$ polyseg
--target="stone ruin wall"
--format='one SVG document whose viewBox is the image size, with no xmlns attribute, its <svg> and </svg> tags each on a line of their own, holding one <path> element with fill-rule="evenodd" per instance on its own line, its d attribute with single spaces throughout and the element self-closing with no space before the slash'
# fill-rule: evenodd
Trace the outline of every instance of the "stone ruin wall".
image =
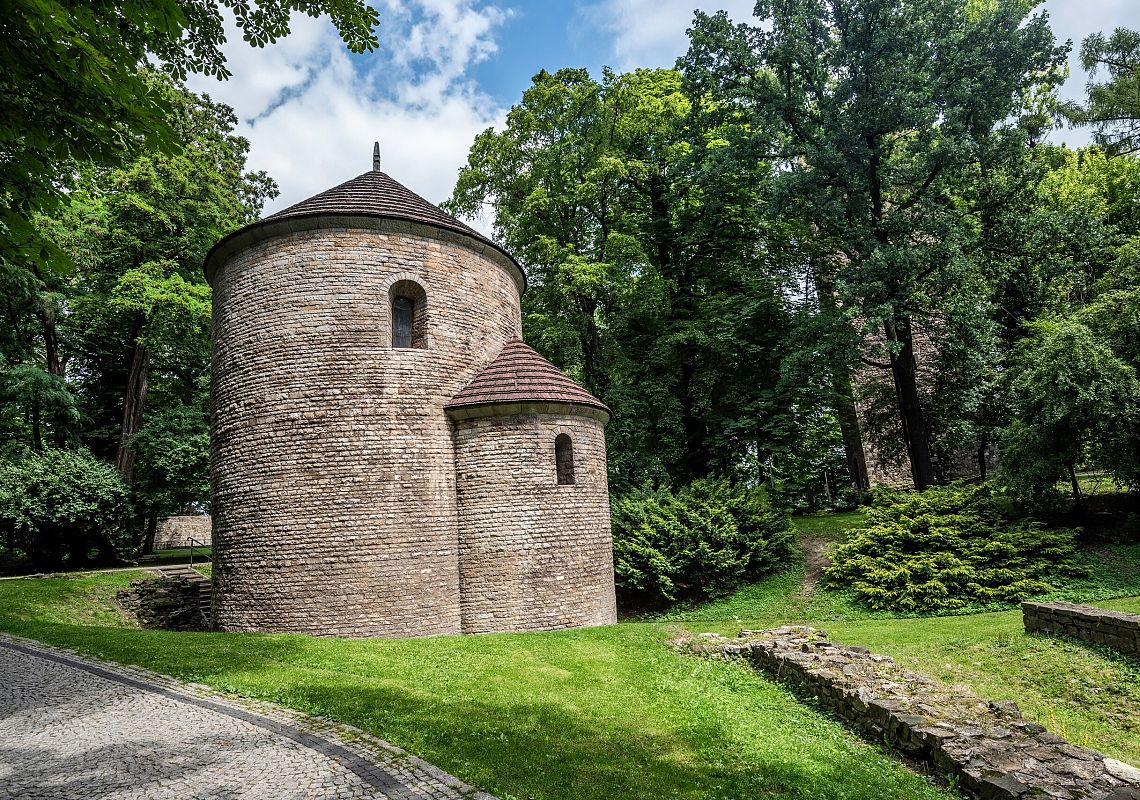
<svg viewBox="0 0 1140 800">
<path fill-rule="evenodd" d="M 155 549 L 168 549 L 189 547 L 191 538 L 195 539 L 196 546 L 204 545 L 209 546 L 212 540 L 212 523 L 210 515 L 181 515 L 171 517 L 161 520 L 158 524 L 155 542 Z"/>
<path fill-rule="evenodd" d="M 454 423 L 459 524 L 462 622 L 464 633 L 555 629 L 616 623 L 610 512 L 603 422 L 589 416 L 562 413 L 521 413 L 458 420 Z M 555 438 L 565 432 L 572 440 L 575 480 L 573 485 L 558 485 L 555 457 Z"/>
<path fill-rule="evenodd" d="M 203 631 L 207 629 L 207 621 L 202 611 L 199 584 L 181 576 L 163 576 L 131 581 L 129 588 L 116 592 L 116 600 L 120 608 L 135 618 L 141 628 L 183 631 Z"/>
<path fill-rule="evenodd" d="M 902 667 L 888 656 L 830 642 L 824 631 L 798 625 L 766 631 L 742 631 L 739 639 L 730 641 L 707 633 L 698 649 L 745 659 L 777 679 L 817 698 L 820 705 L 861 730 L 871 739 L 927 763 L 934 770 L 953 777 L 959 789 L 980 800 L 1020 800 L 1052 798 L 1059 800 L 1140 800 L 1140 770 L 1089 748 L 1076 746 L 1023 717 L 1013 702 L 989 702 L 960 687 L 948 686 Z"/>
<path fill-rule="evenodd" d="M 1135 658 L 1140 658 L 1140 615 L 1063 602 L 1045 603 L 1024 602 L 1022 606 L 1025 632 L 1063 635 L 1106 646 Z"/>
<path fill-rule="evenodd" d="M 350 636 L 459 633 L 461 628 L 454 458 L 450 424 L 442 408 L 520 329 L 519 287 L 488 246 L 430 227 L 403 222 L 366 220 L 378 229 L 323 228 L 277 236 L 241 251 L 219 270 L 214 280 L 213 470 L 215 619 L 220 630 L 301 632 Z M 426 290 L 426 349 L 392 349 L 389 289 L 398 280 L 414 280 Z"/>
</svg>

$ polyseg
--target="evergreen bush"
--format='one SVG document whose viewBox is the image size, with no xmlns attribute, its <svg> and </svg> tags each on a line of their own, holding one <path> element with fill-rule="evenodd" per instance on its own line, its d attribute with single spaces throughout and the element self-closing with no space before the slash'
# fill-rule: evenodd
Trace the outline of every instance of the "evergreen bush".
<svg viewBox="0 0 1140 800">
<path fill-rule="evenodd" d="M 826 579 L 834 586 L 851 587 L 858 599 L 873 609 L 923 613 L 957 609 L 972 604 L 1012 603 L 1053 590 L 1050 577 L 1081 573 L 1075 561 L 1076 530 L 1047 528 L 1033 520 L 1008 518 L 989 484 L 969 485 L 960 483 L 921 492 L 877 493 L 865 526 L 851 532 L 849 540 L 832 551 L 832 563 L 825 571 Z"/>
<path fill-rule="evenodd" d="M 726 594 L 745 582 L 759 578 L 786 562 L 792 552 L 794 537 L 786 514 L 772 508 L 762 490 L 732 484 L 723 480 L 700 480 L 676 492 L 664 488 L 635 490 L 615 500 L 612 511 L 616 584 L 622 605 L 637 607 L 659 607 L 676 601 L 705 599 Z"/>
<path fill-rule="evenodd" d="M 46 449 L 41 452 L 28 450 L 0 463 L 0 549 L 5 550 L 6 560 L 25 560 L 38 568 L 47 569 L 84 565 L 93 561 L 109 562 L 127 556 L 131 548 L 129 491 L 116 470 L 85 450 Z"/>
</svg>

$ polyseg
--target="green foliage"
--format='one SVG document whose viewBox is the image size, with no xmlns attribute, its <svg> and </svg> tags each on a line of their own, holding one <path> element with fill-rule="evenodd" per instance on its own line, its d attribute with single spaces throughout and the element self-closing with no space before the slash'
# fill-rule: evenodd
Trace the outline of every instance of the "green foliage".
<svg viewBox="0 0 1140 800">
<path fill-rule="evenodd" d="M 208 426 L 211 294 L 200 269 L 206 252 L 222 236 L 257 217 L 265 200 L 276 195 L 276 187 L 266 174 L 246 171 L 247 141 L 232 132 L 238 121 L 230 108 L 192 94 L 176 83 L 152 71 L 147 86 L 163 99 L 168 124 L 184 146 L 175 154 L 149 148 L 115 170 L 86 165 L 75 170 L 65 208 L 36 219 L 37 228 L 67 254 L 72 268 L 57 272 L 0 261 L 0 285 L 10 293 L 8 325 L 0 329 L 0 436 L 34 447 L 81 443 L 102 460 L 116 464 L 131 489 L 137 518 L 133 525 L 139 541 L 158 516 L 208 504 Z"/>
<path fill-rule="evenodd" d="M 1060 478 L 1075 479 L 1075 467 L 1090 461 L 1100 464 L 1122 484 L 1135 485 L 1140 479 L 1140 388 L 1135 369 L 1118 358 L 1107 344 L 1082 323 L 1069 319 L 1044 319 L 1031 326 L 1032 335 L 1023 342 L 1010 379 L 1010 392 L 1014 406 L 1013 419 L 1004 437 L 1003 469 L 1015 493 L 1031 501 L 1050 491 Z"/>
<path fill-rule="evenodd" d="M 1065 49 L 1056 47 L 1044 15 L 1028 17 L 1033 4 L 994 3 L 969 7 L 958 0 L 900 3 L 895 0 L 762 0 L 755 5 L 759 25 L 732 25 L 725 13 L 696 16 L 682 70 L 694 91 L 749 121 L 753 133 L 786 166 L 773 172 L 768 188 L 773 216 L 798 223 L 818 256 L 813 266 L 809 251 L 799 257 L 818 293 L 820 313 L 835 327 L 857 324 L 862 337 L 846 355 L 823 366 L 838 373 L 858 357 L 882 367 L 894 386 L 894 436 L 903 437 L 917 487 L 922 488 L 934 480 L 930 440 L 961 438 L 954 425 L 933 426 L 913 356 L 916 333 L 950 321 L 959 329 L 983 328 L 987 287 L 970 252 L 995 198 L 977 190 L 988 175 L 1020 160 L 1040 112 L 1028 99 L 1035 90 L 1053 87 Z M 958 398 L 985 393 L 985 377 L 970 369 L 971 358 L 958 352 L 948 359 Z M 844 310 L 842 314 L 828 313 L 830 305 Z M 981 405 L 971 398 L 964 411 Z"/>
<path fill-rule="evenodd" d="M 489 129 L 476 137 L 447 209 L 472 218 L 487 205 L 494 206 L 496 236 L 525 264 L 531 285 L 523 299 L 524 329 L 528 341 L 614 408 L 615 417 L 607 432 L 611 485 L 619 492 L 650 482 L 688 483 L 696 478 L 729 473 L 755 452 L 757 443 L 790 408 L 775 390 L 787 320 L 772 257 L 780 232 L 767 225 L 759 195 L 769 165 L 747 149 L 729 148 L 730 141 L 748 144 L 747 128 L 693 103 L 678 71 L 660 69 L 617 74 L 607 70 L 599 81 L 580 68 L 538 73 L 500 131 Z"/>
<path fill-rule="evenodd" d="M 209 470 L 209 414 L 202 405 L 165 405 L 150 417 L 132 442 L 139 456 L 133 489 L 150 516 L 157 518 L 181 512 L 193 505 L 208 509 L 210 497 Z"/>
<path fill-rule="evenodd" d="M 22 556 L 38 568 L 58 568 L 64 566 L 80 566 L 95 560 L 109 562 L 129 555 L 132 549 L 127 524 L 131 512 L 128 489 L 114 469 L 85 450 L 47 449 L 40 453 L 28 451 L 0 463 L 0 541 L 9 558 Z"/>
<path fill-rule="evenodd" d="M 0 23 L 0 188 L 0 259 L 16 262 L 64 260 L 58 248 L 31 223 L 35 213 L 55 214 L 65 205 L 77 171 L 92 164 L 102 168 L 119 167 L 146 151 L 180 152 L 184 144 L 170 118 L 171 103 L 147 68 L 155 62 L 177 79 L 193 72 L 225 78 L 229 76 L 222 48 L 225 40 L 223 8 L 230 14 L 246 43 L 260 48 L 288 34 L 290 14 L 295 11 L 315 17 L 328 13 L 351 50 L 365 53 L 379 44 L 372 30 L 379 20 L 376 11 L 360 0 L 261 0 L 254 5 L 244 0 L 141 0 L 121 4 L 110 0 L 16 0 L 6 3 Z"/>
<path fill-rule="evenodd" d="M 919 493 L 882 494 L 868 513 L 866 526 L 853 531 L 848 541 L 833 550 L 832 563 L 824 572 L 831 585 L 850 587 L 858 599 L 871 608 L 911 612 L 930 612 L 960 608 L 973 604 L 1006 604 L 1052 591 L 1051 577 L 1080 571 L 1074 559 L 1076 531 L 1065 529 L 1050 529 L 1028 519 L 1014 520 L 1006 517 L 989 484 L 973 485 L 956 484 Z"/>
<path fill-rule="evenodd" d="M 53 375 L 33 363 L 17 363 L 0 373 L 0 408 L 7 414 L 12 414 L 20 421 L 12 426 L 21 429 L 26 422 L 31 428 L 30 440 L 34 448 L 42 448 L 44 439 L 43 428 L 47 428 L 51 438 L 58 442 L 64 438 L 63 434 L 77 423 L 81 417 L 76 398 L 62 376 Z"/>
<path fill-rule="evenodd" d="M 613 501 L 613 528 L 616 583 L 623 603 L 638 607 L 657 606 L 686 599 L 706 599 L 728 593 L 741 584 L 771 572 L 790 558 L 794 536 L 786 515 L 772 508 L 761 490 L 732 484 L 723 480 L 703 480 L 675 492 L 665 488 L 635 490 Z"/>
<path fill-rule="evenodd" d="M 1140 33 L 1124 28 L 1118 28 L 1109 36 L 1099 33 L 1092 34 L 1083 41 L 1081 49 L 1081 64 L 1089 74 L 1088 97 L 1086 105 L 1070 104 L 1067 110 L 1070 118 L 1075 124 L 1093 126 L 1095 141 L 1117 153 L 1131 153 L 1140 150 Z M 1108 73 L 1105 80 L 1095 81 L 1099 73 Z"/>
</svg>

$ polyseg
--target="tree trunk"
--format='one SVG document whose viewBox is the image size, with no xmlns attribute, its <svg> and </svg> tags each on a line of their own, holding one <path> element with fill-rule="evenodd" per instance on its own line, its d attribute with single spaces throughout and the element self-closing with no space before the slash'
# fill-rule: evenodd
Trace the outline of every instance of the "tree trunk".
<svg viewBox="0 0 1140 800">
<path fill-rule="evenodd" d="M 127 484 L 132 482 L 135 463 L 135 453 L 131 440 L 141 427 L 142 418 L 147 396 L 150 359 L 149 350 L 136 338 L 142 329 L 144 320 L 140 318 L 136 323 L 136 332 L 134 349 L 129 370 L 124 400 L 124 407 L 116 463 L 116 467 Z"/>
<path fill-rule="evenodd" d="M 147 517 L 143 547 L 143 553 L 148 555 L 153 553 L 156 541 L 158 520 L 156 515 L 150 513 Z"/>
<path fill-rule="evenodd" d="M 1074 465 L 1070 464 L 1068 469 L 1073 496 L 1074 506 L 1074 511 L 1080 516 L 1084 516 L 1086 510 L 1078 479 L 1075 470 Z"/>
<path fill-rule="evenodd" d="M 850 484 L 854 489 L 863 490 L 870 488 L 869 475 L 867 468 L 865 452 L 850 377 L 846 369 L 838 367 L 833 372 L 833 390 L 835 394 L 835 408 L 845 452 L 845 456 Z"/>
<path fill-rule="evenodd" d="M 987 469 L 988 465 L 987 458 L 988 443 L 984 438 L 977 449 L 977 462 L 979 470 L 980 480 L 985 483 L 987 477 Z"/>
<path fill-rule="evenodd" d="M 681 407 L 681 421 L 684 444 L 681 467 L 682 475 L 674 475 L 684 483 L 688 483 L 705 475 L 708 470 L 708 461 L 704 447 L 705 437 L 704 422 L 696 412 L 696 401 L 693 395 L 693 383 L 697 369 L 692 344 L 683 344 L 680 349 L 678 397 Z"/>
<path fill-rule="evenodd" d="M 850 484 L 855 489 L 868 489 L 870 485 L 865 454 L 850 371 L 843 360 L 833 359 L 831 378 L 834 405 L 843 443 Z M 835 325 L 849 325 L 838 313 L 839 305 L 835 295 L 834 277 L 828 272 L 828 263 L 820 259 L 814 259 L 811 273 L 821 313 L 832 317 Z"/>
<path fill-rule="evenodd" d="M 45 306 L 39 313 L 45 345 L 45 354 L 47 370 L 52 376 L 62 377 L 63 373 L 62 365 L 59 354 L 58 339 L 56 333 L 54 310 Z"/>
<path fill-rule="evenodd" d="M 891 370 L 896 392 L 901 424 L 909 458 L 914 486 L 921 492 L 933 484 L 933 469 L 929 450 L 926 421 L 921 407 L 917 379 L 917 366 L 913 350 L 913 338 L 909 319 L 903 318 L 897 325 L 887 321 L 885 325 L 887 339 L 897 346 L 891 350 Z"/>
<path fill-rule="evenodd" d="M 585 381 L 588 389 L 604 401 L 608 393 L 609 383 L 602 350 L 601 338 L 596 319 L 598 303 L 595 299 L 579 295 L 577 299 L 577 305 L 582 315 L 580 331 L 580 338 L 583 354 L 583 368 Z"/>
<path fill-rule="evenodd" d="M 48 290 L 38 266 L 33 265 L 32 270 L 45 294 L 41 298 L 41 302 L 36 314 L 41 323 L 45 346 L 45 355 L 47 370 L 53 376 L 62 377 L 63 373 L 60 357 L 55 322 L 55 310 L 50 304 L 46 295 Z"/>
</svg>

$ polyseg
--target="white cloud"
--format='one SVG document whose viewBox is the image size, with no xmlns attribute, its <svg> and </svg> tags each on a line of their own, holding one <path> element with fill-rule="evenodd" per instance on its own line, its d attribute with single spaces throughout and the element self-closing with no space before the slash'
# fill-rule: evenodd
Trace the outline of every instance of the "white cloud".
<svg viewBox="0 0 1140 800">
<path fill-rule="evenodd" d="M 248 47 L 231 29 L 226 51 L 233 77 L 226 83 L 195 77 L 190 86 L 234 107 L 240 121 L 238 132 L 251 141 L 249 168 L 266 170 L 278 183 L 282 195 L 266 207 L 269 214 L 340 183 L 370 169 L 373 140 L 380 140 L 384 171 L 436 204 L 449 196 L 475 134 L 503 120 L 506 113 L 467 78 L 469 67 L 495 52 L 494 33 L 507 14 L 496 7 L 481 7 L 473 0 L 422 0 L 409 4 L 388 0 L 381 9 L 380 50 L 367 58 L 349 55 L 329 20 L 293 15 L 291 36 L 262 50 Z"/>
<path fill-rule="evenodd" d="M 755 0 L 609 0 L 583 8 L 586 22 L 612 36 L 612 53 L 617 70 L 626 70 L 638 67 L 669 67 L 686 51 L 688 44 L 686 32 L 692 21 L 695 8 L 710 13 L 725 9 L 733 22 L 751 21 Z"/>
</svg>

